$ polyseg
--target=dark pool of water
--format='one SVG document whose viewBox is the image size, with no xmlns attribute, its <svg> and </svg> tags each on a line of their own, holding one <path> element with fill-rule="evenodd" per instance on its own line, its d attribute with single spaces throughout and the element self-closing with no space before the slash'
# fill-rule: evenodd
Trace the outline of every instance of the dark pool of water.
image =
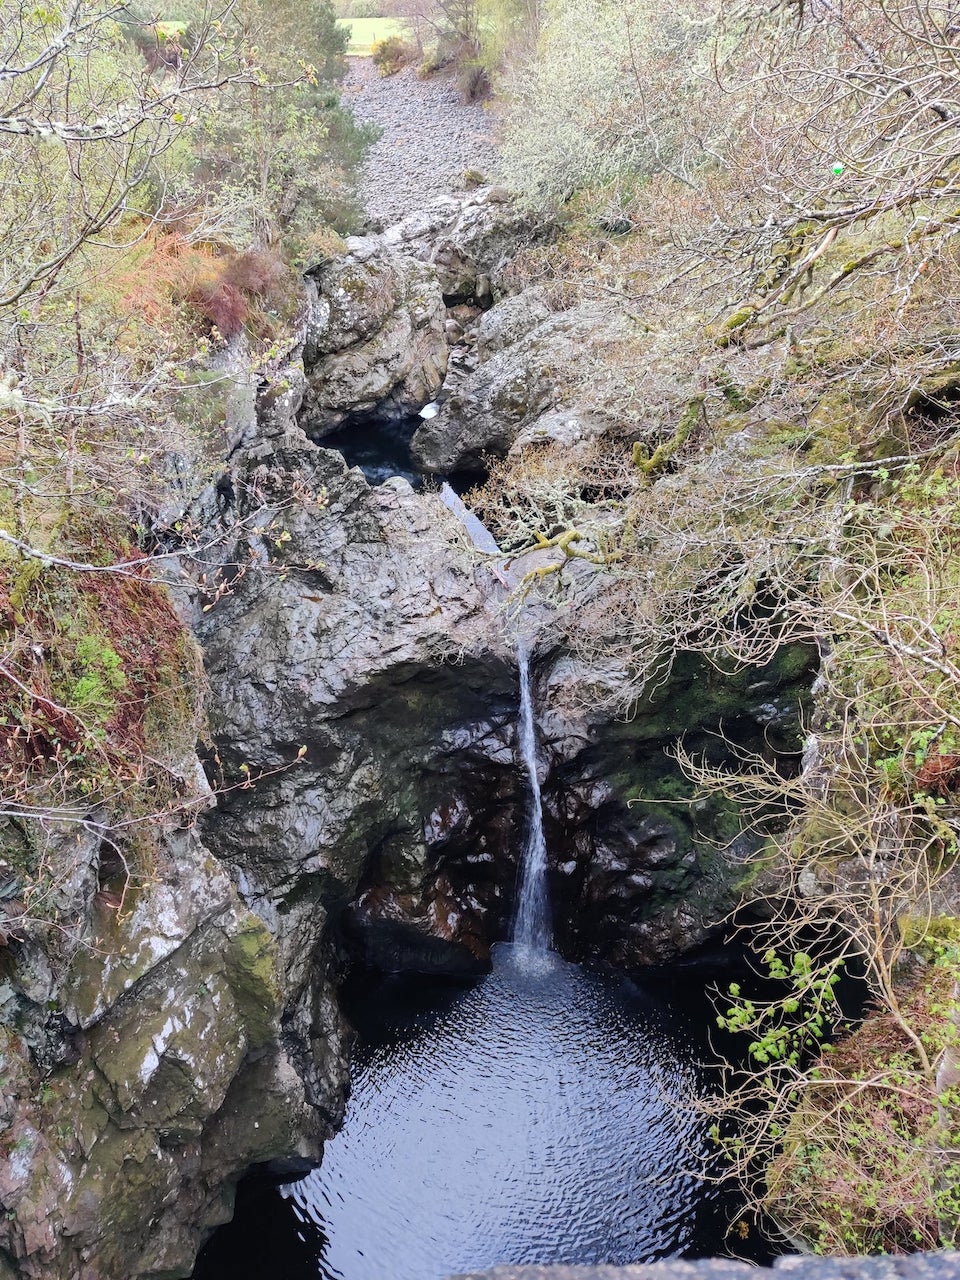
<svg viewBox="0 0 960 1280">
<path fill-rule="evenodd" d="M 317 441 L 322 447 L 334 449 L 341 453 L 349 466 L 360 468 L 368 481 L 375 486 L 395 476 L 402 476 L 415 488 L 421 488 L 426 477 L 414 468 L 409 449 L 411 439 L 423 420 L 418 416 L 394 422 L 373 418 L 349 424 Z"/>
<path fill-rule="evenodd" d="M 318 440 L 319 445 L 339 451 L 349 466 L 360 468 L 370 485 L 379 485 L 396 476 L 406 479 L 414 489 L 421 489 L 431 477 L 415 469 L 410 453 L 410 443 L 415 432 L 423 423 L 420 415 L 395 421 L 376 418 L 357 420 Z M 457 493 L 462 494 L 485 479 L 487 473 L 480 471 L 464 471 L 444 477 Z"/>
<path fill-rule="evenodd" d="M 590 971 L 549 953 L 533 955 L 503 944 L 495 949 L 494 971 L 469 989 L 421 977 L 382 979 L 352 1003 L 351 1016 L 360 1034 L 351 1100 L 342 1132 L 327 1145 L 321 1168 L 282 1190 L 254 1186 L 234 1226 L 214 1237 L 195 1273 L 197 1280 L 386 1280 L 430 1280 L 500 1263 L 645 1261 L 672 1255 L 696 1256 L 724 1251 L 725 1207 L 714 1185 L 699 1178 L 707 1159 L 706 1119 L 693 1103 L 710 1089 L 700 1061 L 705 1051 L 703 1010 L 687 1018 L 659 991 Z"/>
</svg>

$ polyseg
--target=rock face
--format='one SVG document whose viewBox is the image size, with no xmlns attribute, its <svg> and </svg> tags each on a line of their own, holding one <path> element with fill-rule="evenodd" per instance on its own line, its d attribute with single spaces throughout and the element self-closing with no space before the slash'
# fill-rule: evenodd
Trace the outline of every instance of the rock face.
<svg viewBox="0 0 960 1280">
<path fill-rule="evenodd" d="M 316 438 L 331 432 L 351 417 L 375 414 L 389 418 L 414 414 L 438 394 L 446 369 L 445 308 L 436 272 L 417 258 L 391 251 L 378 239 L 355 237 L 347 240 L 347 255 L 315 268 L 307 277 L 309 309 L 303 353 L 307 384 L 300 423 Z"/>
<path fill-rule="evenodd" d="M 96 821 L 52 839 L 62 909 L 84 922 L 80 944 L 58 953 L 45 939 L 18 944 L 0 972 L 0 1111 L 7 1122 L 0 1173 L 0 1277 L 70 1280 L 167 1280 L 189 1274 L 202 1234 L 229 1214 L 233 1182 L 252 1163 L 310 1159 L 340 1118 L 345 1094 L 345 1039 L 335 989 L 344 962 L 470 976 L 486 965 L 490 944 L 508 931 L 529 796 L 516 742 L 515 618 L 503 606 L 509 570 L 479 553 L 441 499 L 396 479 L 374 489 L 338 455 L 310 441 L 352 415 L 407 413 L 435 395 L 445 368 L 448 324 L 471 327 L 496 286 L 497 264 L 522 230 L 493 193 L 437 209 L 381 238 L 350 241 L 347 255 L 312 272 L 313 301 L 302 343 L 266 386 L 248 380 L 228 425 L 230 458 L 222 476 L 182 513 L 207 548 L 192 566 L 171 566 L 170 579 L 205 648 L 213 745 L 206 765 L 220 792 L 202 827 L 164 830 L 153 867 L 118 903 L 112 898 L 116 848 Z M 775 751 L 795 747 L 797 706 L 810 674 L 806 653 L 730 681 L 696 664 L 681 665 L 629 724 L 605 712 L 591 691 L 625 673 L 576 662 L 564 645 L 562 619 L 531 600 L 522 615 L 532 637 L 547 842 L 558 945 L 570 956 L 594 956 L 628 968 L 689 951 L 715 932 L 731 903 L 744 844 L 736 814 L 694 804 L 666 750 L 680 735 L 722 764 L 714 732 L 722 723 L 727 742 Z M 556 316 L 533 294 L 484 314 L 477 339 L 485 360 L 421 438 L 421 456 L 440 470 L 467 465 L 485 450 L 548 438 L 569 442 L 596 428 L 587 417 L 554 410 L 565 368 L 588 344 L 618 341 L 617 323 L 588 307 Z M 571 563 L 573 607 L 595 570 Z M 557 550 L 514 564 L 519 575 Z M 466 301 L 448 318 L 443 297 Z"/>
<path fill-rule="evenodd" d="M 529 216 L 519 211 L 504 188 L 489 186 L 465 195 L 438 197 L 421 209 L 386 229 L 382 237 L 386 246 L 429 263 L 436 269 L 445 301 L 450 305 L 476 301 L 488 308 L 501 292 L 501 274 L 521 246 L 548 233 Z"/>
<path fill-rule="evenodd" d="M 265 924 L 243 905 L 228 877 L 191 830 L 168 827 L 159 843 L 151 878 L 130 888 L 120 911 L 103 890 L 88 904 L 78 936 L 59 948 L 47 939 L 26 937 L 10 953 L 0 1051 L 4 1066 L 0 1095 L 4 1158 L 0 1163 L 0 1273 L 38 1280 L 91 1280 L 188 1275 L 204 1232 L 230 1215 L 229 1182 L 253 1162 L 318 1154 L 320 1138 L 339 1117 L 345 1088 L 341 1077 L 322 1100 L 326 1113 L 307 1104 L 304 1087 L 279 1041 L 285 1004 L 276 946 Z M 49 856 L 69 859 L 77 881 L 96 886 L 114 872 L 109 832 L 94 838 L 64 834 Z M 334 1037 L 326 1057 L 343 1060 Z"/>
<path fill-rule="evenodd" d="M 455 827 L 479 865 L 484 862 L 479 818 L 449 811 L 449 774 L 477 766 L 504 774 L 516 796 L 509 739 L 513 695 L 509 657 L 495 618 L 494 579 L 481 565 L 458 524 L 436 497 L 416 494 L 401 480 L 373 489 L 335 453 L 312 446 L 296 431 L 249 451 L 235 489 L 273 499 L 256 520 L 272 531 L 259 545 L 238 547 L 237 557 L 268 556 L 206 615 L 201 627 L 212 694 L 212 720 L 224 769 L 280 770 L 248 791 L 229 792 L 210 819 L 209 834 L 220 854 L 239 867 L 245 895 L 271 920 L 280 913 L 293 956 L 303 952 L 308 934 L 315 944 L 325 910 L 341 909 L 358 896 L 351 931 L 360 938 L 374 918 L 389 923 L 390 945 L 411 952 L 417 931 L 438 953 L 446 940 L 471 968 L 477 956 L 461 943 L 472 932 L 462 920 L 455 930 L 450 917 L 461 912 L 427 847 L 449 845 Z M 389 868 L 389 889 L 365 894 L 379 868 Z M 316 500 L 289 505 L 284 498 L 293 489 Z M 302 745 L 306 750 L 295 767 L 287 767 Z"/>
<path fill-rule="evenodd" d="M 497 306 L 480 325 L 479 350 L 487 356 L 444 402 L 440 413 L 417 429 L 410 450 L 419 466 L 442 474 L 481 467 L 484 454 L 505 454 L 525 428 L 535 430 L 538 420 L 556 406 L 565 394 L 571 374 L 583 360 L 584 354 L 623 340 L 625 319 L 593 304 L 541 318 L 545 302 L 537 292 L 531 299 L 522 294 Z"/>
<path fill-rule="evenodd" d="M 316 949 L 328 918 L 352 954 L 377 967 L 469 973 L 486 962 L 490 943 L 508 931 L 528 796 L 516 746 L 517 693 L 512 634 L 502 615 L 502 589 L 455 519 L 434 494 L 417 494 L 401 479 L 373 489 L 338 457 L 290 429 L 248 450 L 234 470 L 235 562 L 253 565 L 199 622 L 212 694 L 211 721 L 228 787 L 249 776 L 256 784 L 228 790 L 207 823 L 207 837 L 231 865 L 248 905 L 274 926 L 289 964 Z M 580 667 L 563 649 L 557 622 L 541 605 L 526 620 L 538 636 L 535 676 L 542 742 L 543 791 L 559 942 L 569 955 L 595 955 L 625 967 L 669 958 L 707 939 L 730 904 L 731 865 L 718 860 L 714 844 L 728 845 L 736 863 L 738 824 L 730 814 L 683 805 L 682 775 L 663 753 L 683 733 L 717 757 L 710 734 L 723 722 L 730 741 L 772 750 L 779 730 L 785 751 L 795 748 L 797 705 L 808 678 L 808 655 L 785 659 L 780 668 L 722 681 L 706 667 L 677 666 L 672 681 L 627 725 L 579 695 L 598 684 L 598 672 Z M 261 535 L 246 534 L 254 513 Z M 308 1058 L 307 1017 L 300 1034 Z"/>
</svg>

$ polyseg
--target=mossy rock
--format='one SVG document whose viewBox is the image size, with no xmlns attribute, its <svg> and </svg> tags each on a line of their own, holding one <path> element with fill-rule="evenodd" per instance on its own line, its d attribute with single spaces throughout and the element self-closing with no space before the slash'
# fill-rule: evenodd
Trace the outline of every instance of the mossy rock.
<svg viewBox="0 0 960 1280">
<path fill-rule="evenodd" d="M 278 960 L 275 942 L 264 922 L 250 912 L 243 917 L 239 931 L 231 938 L 225 961 L 226 977 L 251 1044 L 254 1048 L 266 1044 L 275 1036 L 280 1012 L 283 1006 L 283 994 L 278 973 Z"/>
<path fill-rule="evenodd" d="M 906 946 L 932 964 L 949 956 L 955 960 L 960 959 L 960 916 L 940 915 L 928 918 L 906 915 L 899 920 L 900 933 Z"/>
</svg>

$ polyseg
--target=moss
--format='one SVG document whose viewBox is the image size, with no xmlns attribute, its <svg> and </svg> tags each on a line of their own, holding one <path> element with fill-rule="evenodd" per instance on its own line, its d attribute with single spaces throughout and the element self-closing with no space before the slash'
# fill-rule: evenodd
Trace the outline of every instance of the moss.
<svg viewBox="0 0 960 1280">
<path fill-rule="evenodd" d="M 672 457 L 681 450 L 703 418 L 703 408 L 707 393 L 698 393 L 687 402 L 673 436 L 657 446 L 652 455 L 647 456 L 644 446 L 640 442 L 636 442 L 633 447 L 633 464 L 646 476 L 654 475 L 663 468 Z"/>
<path fill-rule="evenodd" d="M 948 954 L 960 955 L 960 917 L 945 915 L 935 916 L 931 918 L 905 915 L 898 922 L 901 935 L 907 947 L 914 951 L 929 962 L 936 962 Z"/>
<path fill-rule="evenodd" d="M 944 1113 L 955 1105 L 955 1092 L 920 1073 L 913 1045 L 902 1030 L 903 1021 L 914 1029 L 933 1059 L 956 1042 L 954 970 L 936 965 L 927 967 L 898 991 L 899 1017 L 883 1011 L 871 1013 L 857 1030 L 837 1041 L 824 1062 L 824 1083 L 819 1085 L 813 1075 L 786 1127 L 781 1148 L 767 1169 L 765 1207 L 797 1237 L 818 1253 L 834 1254 L 899 1253 L 956 1246 L 956 1167 L 942 1153 Z M 855 1089 L 830 1083 L 834 1079 L 859 1083 Z"/>
<path fill-rule="evenodd" d="M 748 411 L 760 402 L 769 390 L 772 381 L 768 378 L 762 379 L 750 386 L 744 386 L 737 381 L 725 366 L 719 366 L 714 375 L 714 380 L 725 400 L 734 411 L 741 412 Z"/>
<path fill-rule="evenodd" d="M 247 913 L 238 932 L 232 936 L 225 961 L 227 980 L 251 1043 L 255 1048 L 266 1044 L 275 1036 L 278 1018 L 283 999 L 277 968 L 276 947 L 272 936 L 264 923 L 252 913 Z"/>
<path fill-rule="evenodd" d="M 845 388 L 837 388 L 821 396 L 807 421 L 812 437 L 810 460 L 815 464 L 821 463 L 832 464 L 862 445 L 867 433 L 868 421 L 856 402 L 851 391 Z"/>
<path fill-rule="evenodd" d="M 757 309 L 755 305 L 749 304 L 738 309 L 718 326 L 712 326 L 708 328 L 708 334 L 718 347 L 727 347 L 737 340 L 740 333 L 754 317 Z"/>
</svg>

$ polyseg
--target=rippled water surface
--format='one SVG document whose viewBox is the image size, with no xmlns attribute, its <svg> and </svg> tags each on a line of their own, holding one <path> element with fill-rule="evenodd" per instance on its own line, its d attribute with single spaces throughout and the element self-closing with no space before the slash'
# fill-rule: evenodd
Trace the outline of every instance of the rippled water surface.
<svg viewBox="0 0 960 1280">
<path fill-rule="evenodd" d="M 332 1280 L 422 1280 L 503 1262 L 628 1262 L 716 1248 L 710 1190 L 689 1172 L 703 1150 L 703 1122 L 687 1105 L 701 1086 L 691 1044 L 654 997 L 546 954 L 502 945 L 496 949 L 494 972 L 470 990 L 450 992 L 418 1010 L 405 999 L 382 999 L 381 1021 L 360 1058 L 344 1129 L 327 1147 L 322 1167 L 284 1192 L 320 1254 L 315 1274 Z"/>
</svg>

